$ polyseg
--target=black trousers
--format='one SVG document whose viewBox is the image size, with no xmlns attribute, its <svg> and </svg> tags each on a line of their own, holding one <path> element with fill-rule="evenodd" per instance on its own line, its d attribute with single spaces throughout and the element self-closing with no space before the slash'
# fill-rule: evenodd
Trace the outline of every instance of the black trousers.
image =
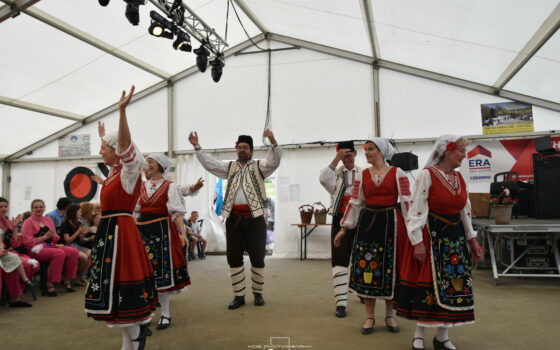
<svg viewBox="0 0 560 350">
<path fill-rule="evenodd" d="M 266 245 L 266 224 L 263 215 L 255 218 L 231 214 L 226 221 L 227 257 L 227 262 L 231 268 L 239 267 L 243 266 L 243 256 L 245 249 L 248 252 L 252 266 L 258 268 L 265 268 L 264 260 Z"/>
<path fill-rule="evenodd" d="M 333 242 L 336 235 L 340 230 L 340 222 L 343 216 L 344 215 L 340 213 L 336 213 L 333 217 L 331 229 L 331 259 L 332 267 L 339 266 L 348 267 L 350 259 L 352 247 L 357 229 L 347 230 L 346 234 L 342 240 L 339 248 L 335 247 Z"/>
</svg>

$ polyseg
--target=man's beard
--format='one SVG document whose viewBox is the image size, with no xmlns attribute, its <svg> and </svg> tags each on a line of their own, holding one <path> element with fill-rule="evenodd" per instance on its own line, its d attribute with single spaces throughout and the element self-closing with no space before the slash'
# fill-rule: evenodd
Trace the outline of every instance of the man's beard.
<svg viewBox="0 0 560 350">
<path fill-rule="evenodd" d="M 252 157 L 250 155 L 244 154 L 238 154 L 238 161 L 243 162 L 248 162 Z"/>
</svg>

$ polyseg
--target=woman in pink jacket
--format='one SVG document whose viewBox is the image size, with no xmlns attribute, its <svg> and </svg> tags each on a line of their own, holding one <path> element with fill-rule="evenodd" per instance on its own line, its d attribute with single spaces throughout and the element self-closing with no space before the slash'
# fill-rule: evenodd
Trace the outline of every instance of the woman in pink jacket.
<svg viewBox="0 0 560 350">
<path fill-rule="evenodd" d="M 56 244 L 60 238 L 56 231 L 53 223 L 51 219 L 43 215 L 45 211 L 45 206 L 43 201 L 39 199 L 34 199 L 31 205 L 32 215 L 24 223 L 22 228 L 23 242 L 28 252 L 29 256 L 41 262 L 48 262 L 50 265 L 47 283 L 48 292 L 47 295 L 52 297 L 57 296 L 54 287 L 54 282 L 58 282 L 62 281 L 67 292 L 75 292 L 70 283 L 71 279 L 76 277 L 77 272 L 78 252 L 76 248 L 65 246 L 59 246 Z M 62 276 L 63 270 L 64 266 L 64 277 Z"/>
</svg>

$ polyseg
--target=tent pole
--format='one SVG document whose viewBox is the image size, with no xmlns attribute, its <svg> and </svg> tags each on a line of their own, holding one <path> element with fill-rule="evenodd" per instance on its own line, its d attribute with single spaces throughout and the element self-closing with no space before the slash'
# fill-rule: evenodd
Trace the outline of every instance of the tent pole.
<svg viewBox="0 0 560 350">
<path fill-rule="evenodd" d="M 174 128 L 173 129 L 174 121 L 174 86 L 172 82 L 168 80 L 167 91 L 167 107 L 168 127 L 167 125 L 168 133 L 168 150 L 167 154 L 169 158 L 174 158 L 174 136 L 173 132 Z"/>
<path fill-rule="evenodd" d="M 3 162 L 2 165 L 2 189 L 3 197 L 7 199 L 9 202 L 10 198 L 10 193 L 11 171 L 11 163 L 7 162 Z"/>
<path fill-rule="evenodd" d="M 373 99 L 374 105 L 373 103 L 374 119 L 374 134 L 377 138 L 381 136 L 380 113 L 379 87 L 379 67 L 375 62 L 372 66 L 373 74 Z"/>
</svg>

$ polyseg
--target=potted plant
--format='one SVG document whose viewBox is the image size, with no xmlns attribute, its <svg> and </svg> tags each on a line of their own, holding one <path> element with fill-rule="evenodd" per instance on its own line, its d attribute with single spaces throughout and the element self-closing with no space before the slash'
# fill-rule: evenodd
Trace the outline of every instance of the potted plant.
<svg viewBox="0 0 560 350">
<path fill-rule="evenodd" d="M 512 207 L 518 202 L 517 198 L 511 198 L 509 190 L 510 189 L 504 188 L 502 192 L 498 195 L 493 197 L 489 200 L 490 205 L 493 209 L 494 220 L 496 224 L 510 224 L 511 219 Z"/>
</svg>

